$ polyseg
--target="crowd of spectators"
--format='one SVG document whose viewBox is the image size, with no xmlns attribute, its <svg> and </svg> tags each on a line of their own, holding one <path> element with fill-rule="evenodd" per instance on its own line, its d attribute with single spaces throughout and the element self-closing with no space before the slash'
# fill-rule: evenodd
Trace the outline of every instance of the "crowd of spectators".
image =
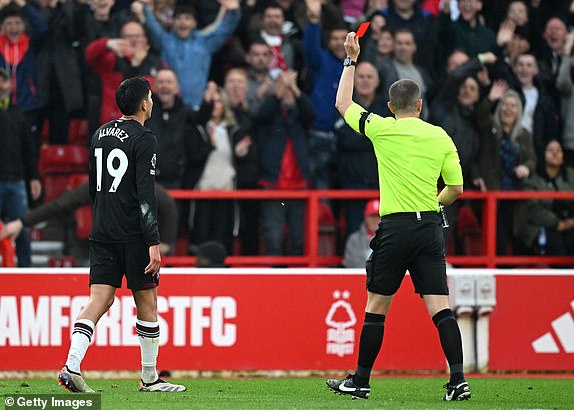
<svg viewBox="0 0 574 410">
<path fill-rule="evenodd" d="M 43 123 L 49 123 L 48 144 L 68 144 L 69 121 L 78 118 L 88 121 L 90 131 L 120 115 L 113 93 L 123 79 L 143 75 L 152 82 L 155 102 L 154 114 L 146 125 L 158 136 L 157 182 L 169 189 L 223 190 L 244 189 L 378 189 L 376 162 L 370 141 L 347 127 L 333 105 L 345 54 L 345 34 L 366 19 L 371 22 L 356 71 L 355 99 L 370 111 L 389 116 L 387 89 L 396 79 L 415 79 L 424 94 L 423 118 L 444 128 L 454 140 L 460 155 L 467 190 L 571 190 L 574 186 L 574 57 L 574 0 L 129 0 L 0 0 L 0 220 L 18 219 L 26 212 L 28 200 L 40 197 L 37 161 Z M 242 254 L 303 254 L 305 210 L 304 201 L 247 201 L 200 201 L 179 208 L 180 225 L 188 229 L 192 246 L 214 239 L 224 245 L 228 254 L 233 253 L 233 238 L 238 236 Z M 529 203 L 502 202 L 499 206 L 497 253 L 506 254 L 517 241 L 530 252 L 538 251 L 539 235 L 552 239 L 544 253 L 573 255 L 574 205 L 565 201 L 533 201 Z M 350 201 L 341 207 L 328 203 L 347 223 L 343 239 L 361 227 L 366 201 Z M 30 260 L 23 232 L 18 256 L 24 265 Z M 456 206 L 449 210 L 454 231 L 457 223 Z"/>
</svg>

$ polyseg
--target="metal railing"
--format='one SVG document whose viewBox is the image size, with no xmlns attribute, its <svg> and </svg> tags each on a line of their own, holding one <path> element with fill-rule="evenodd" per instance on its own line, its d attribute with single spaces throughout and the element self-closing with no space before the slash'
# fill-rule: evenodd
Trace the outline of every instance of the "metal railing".
<svg viewBox="0 0 574 410">
<path fill-rule="evenodd" d="M 349 200 L 378 198 L 380 192 L 372 190 L 314 190 L 292 191 L 251 190 L 213 191 L 171 190 L 170 194 L 175 200 L 208 199 L 235 200 L 305 200 L 307 205 L 306 221 L 305 255 L 299 256 L 229 256 L 225 262 L 231 266 L 266 266 L 281 265 L 314 267 L 340 265 L 342 256 L 319 256 L 319 204 L 321 199 Z M 505 200 L 555 199 L 566 200 L 574 200 L 574 192 L 536 191 L 493 191 L 483 192 L 469 191 L 464 193 L 461 199 L 480 200 L 484 201 L 482 224 L 483 254 L 474 256 L 448 256 L 448 262 L 454 265 L 493 268 L 502 265 L 574 265 L 574 256 L 553 257 L 549 256 L 496 256 L 496 228 L 498 201 Z M 163 263 L 170 266 L 193 266 L 195 258 L 190 256 L 167 256 L 163 258 Z"/>
</svg>

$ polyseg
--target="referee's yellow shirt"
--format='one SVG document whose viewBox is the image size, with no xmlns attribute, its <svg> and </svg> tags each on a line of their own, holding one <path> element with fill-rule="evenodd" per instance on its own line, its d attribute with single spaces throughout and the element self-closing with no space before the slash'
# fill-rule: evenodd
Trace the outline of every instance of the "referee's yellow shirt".
<svg viewBox="0 0 574 410">
<path fill-rule="evenodd" d="M 397 120 L 393 117 L 383 117 L 370 113 L 365 122 L 364 133 L 372 141 L 377 159 L 380 190 L 380 216 L 400 212 L 439 211 L 437 196 L 437 182 L 440 174 L 447 185 L 463 185 L 463 177 L 457 150 L 452 140 L 442 128 L 430 124 L 418 118 L 405 118 Z M 359 127 L 361 115 L 367 110 L 353 102 L 345 113 L 345 120 L 355 131 L 360 132 Z"/>
</svg>

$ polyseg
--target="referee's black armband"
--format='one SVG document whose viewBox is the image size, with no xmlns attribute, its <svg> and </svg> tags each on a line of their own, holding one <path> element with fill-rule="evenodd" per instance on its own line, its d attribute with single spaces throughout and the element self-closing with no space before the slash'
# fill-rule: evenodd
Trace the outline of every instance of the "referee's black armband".
<svg viewBox="0 0 574 410">
<path fill-rule="evenodd" d="M 365 135 L 365 123 L 370 114 L 369 112 L 362 112 L 361 115 L 359 122 L 359 130 L 361 134 Z"/>
</svg>

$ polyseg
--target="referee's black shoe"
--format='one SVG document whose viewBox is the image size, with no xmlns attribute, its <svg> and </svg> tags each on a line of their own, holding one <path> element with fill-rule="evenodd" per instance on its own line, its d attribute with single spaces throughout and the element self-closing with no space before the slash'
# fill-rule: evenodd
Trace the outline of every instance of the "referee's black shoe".
<svg viewBox="0 0 574 410">
<path fill-rule="evenodd" d="M 466 381 L 463 380 L 455 385 L 451 385 L 448 383 L 443 386 L 447 391 L 443 398 L 444 401 L 467 400 L 471 398 L 471 391 L 469 386 Z"/>
<path fill-rule="evenodd" d="M 352 373 L 343 379 L 329 379 L 325 382 L 329 388 L 335 392 L 342 395 L 350 395 L 354 399 L 368 399 L 370 395 L 370 387 L 368 384 L 365 386 L 358 386 L 354 383 Z"/>
</svg>

